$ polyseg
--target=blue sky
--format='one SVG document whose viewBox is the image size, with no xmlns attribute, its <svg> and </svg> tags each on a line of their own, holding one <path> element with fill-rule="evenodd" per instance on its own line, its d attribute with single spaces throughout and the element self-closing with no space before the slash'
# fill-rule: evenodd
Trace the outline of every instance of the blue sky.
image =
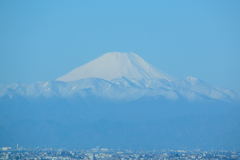
<svg viewBox="0 0 240 160">
<path fill-rule="evenodd" d="M 186 76 L 190 75 L 195 76 L 217 86 L 230 88 L 240 90 L 240 1 L 236 0 L 205 0 L 197 1 L 191 0 L 175 1 L 167 0 L 163 1 L 157 0 L 148 0 L 143 1 L 139 0 L 121 0 L 117 1 L 95 0 L 81 0 L 77 1 L 69 0 L 43 0 L 39 1 L 35 0 L 15 0 L 0 0 L 0 83 L 24 82 L 25 83 L 38 81 L 53 80 L 66 72 L 101 55 L 106 52 L 116 51 L 131 52 L 136 52 L 155 67 L 177 78 L 182 79 Z"/>
</svg>

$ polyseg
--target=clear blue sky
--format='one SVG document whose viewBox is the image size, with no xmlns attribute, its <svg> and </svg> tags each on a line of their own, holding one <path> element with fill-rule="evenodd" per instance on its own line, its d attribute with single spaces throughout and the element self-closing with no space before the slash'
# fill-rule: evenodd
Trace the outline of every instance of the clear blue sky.
<svg viewBox="0 0 240 160">
<path fill-rule="evenodd" d="M 240 90 L 240 0 L 178 0 L 174 1 L 168 0 L 162 1 L 144 0 L 122 0 L 116 1 L 94 0 L 67 0 L 63 1 L 59 0 L 0 0 L 0 83 L 25 82 L 30 82 L 52 80 L 74 68 L 99 56 L 106 52 L 114 51 L 135 52 L 137 53 L 157 68 L 177 78 L 182 79 L 186 76 L 191 75 L 195 76 L 217 86 L 225 87 Z"/>
</svg>

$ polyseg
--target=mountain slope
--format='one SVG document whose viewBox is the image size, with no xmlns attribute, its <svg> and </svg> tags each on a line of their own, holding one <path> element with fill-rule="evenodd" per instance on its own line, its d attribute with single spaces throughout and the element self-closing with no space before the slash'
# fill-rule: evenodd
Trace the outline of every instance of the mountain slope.
<svg viewBox="0 0 240 160">
<path fill-rule="evenodd" d="M 159 72 L 146 62 L 140 57 L 136 54 L 132 53 L 126 53 L 114 52 L 112 53 L 108 53 L 84 65 L 77 68 L 57 79 L 58 81 L 62 81 L 66 82 L 75 81 L 86 78 L 99 78 L 107 80 L 111 80 L 121 78 L 123 77 L 134 80 L 144 80 L 159 79 L 163 79 L 170 80 L 170 78 L 164 74 Z"/>
</svg>

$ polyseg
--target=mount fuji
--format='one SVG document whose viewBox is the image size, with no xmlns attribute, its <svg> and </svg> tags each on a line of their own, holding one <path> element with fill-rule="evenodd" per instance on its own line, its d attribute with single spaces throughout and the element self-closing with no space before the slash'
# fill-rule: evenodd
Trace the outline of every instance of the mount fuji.
<svg viewBox="0 0 240 160">
<path fill-rule="evenodd" d="M 96 96 L 97 97 L 114 100 L 135 100 L 140 98 L 149 97 L 162 98 L 172 100 L 184 99 L 192 101 L 197 100 L 207 100 L 234 101 L 239 99 L 239 95 L 232 90 L 214 87 L 201 80 L 191 76 L 188 77 L 184 80 L 177 80 L 164 73 L 160 72 L 135 53 L 131 53 L 111 52 L 112 53 L 107 53 L 100 57 L 88 63 L 83 65 L 56 79 L 55 81 L 41 82 L 30 84 L 12 84 L 0 87 L 0 97 L 12 97 L 16 96 L 29 97 L 69 97 L 73 96 L 86 97 Z"/>
<path fill-rule="evenodd" d="M 189 76 L 181 81 L 159 71 L 152 66 L 135 53 L 124 53 L 114 52 L 112 53 L 107 53 L 100 57 L 69 72 L 53 81 L 42 82 L 38 82 L 30 84 L 22 84 L 18 83 L 0 86 L 0 146 L 14 146 L 18 144 L 25 147 L 50 147 L 79 149 L 100 146 L 105 147 L 129 149 L 211 149 L 221 149 L 240 150 L 240 118 L 239 95 L 232 90 L 214 87 L 205 82 L 194 77 Z"/>
<path fill-rule="evenodd" d="M 66 82 L 80 80 L 80 79 L 89 78 L 99 78 L 111 81 L 111 80 L 123 78 L 124 77 L 130 80 L 137 81 L 145 80 L 146 81 L 157 79 L 161 79 L 170 80 L 168 76 L 164 74 L 159 72 L 141 58 L 141 57 L 134 53 L 126 53 L 114 52 L 112 53 L 107 53 L 100 57 L 88 63 L 73 70 L 69 73 L 57 79 L 57 80 Z"/>
</svg>

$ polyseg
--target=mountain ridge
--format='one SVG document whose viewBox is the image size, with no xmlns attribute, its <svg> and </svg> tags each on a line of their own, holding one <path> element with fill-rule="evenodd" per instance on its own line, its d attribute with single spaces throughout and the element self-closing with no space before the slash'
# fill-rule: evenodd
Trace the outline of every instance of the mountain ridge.
<svg viewBox="0 0 240 160">
<path fill-rule="evenodd" d="M 57 96 L 62 97 L 77 96 L 82 97 L 91 96 L 95 96 L 108 99 L 123 100 L 135 100 L 144 97 L 154 96 L 157 97 L 162 97 L 169 100 L 185 99 L 191 101 L 198 100 L 211 99 L 223 101 L 234 101 L 239 100 L 239 95 L 232 90 L 214 87 L 195 77 L 189 76 L 184 80 L 177 80 L 172 78 L 166 74 L 158 71 L 138 55 L 134 53 L 126 53 L 115 52 L 111 53 L 107 53 L 102 56 L 79 67 L 60 77 L 53 81 L 40 82 L 29 84 L 14 84 L 0 87 L 0 97 L 13 97 L 17 95 L 25 97 L 50 97 Z"/>
</svg>

